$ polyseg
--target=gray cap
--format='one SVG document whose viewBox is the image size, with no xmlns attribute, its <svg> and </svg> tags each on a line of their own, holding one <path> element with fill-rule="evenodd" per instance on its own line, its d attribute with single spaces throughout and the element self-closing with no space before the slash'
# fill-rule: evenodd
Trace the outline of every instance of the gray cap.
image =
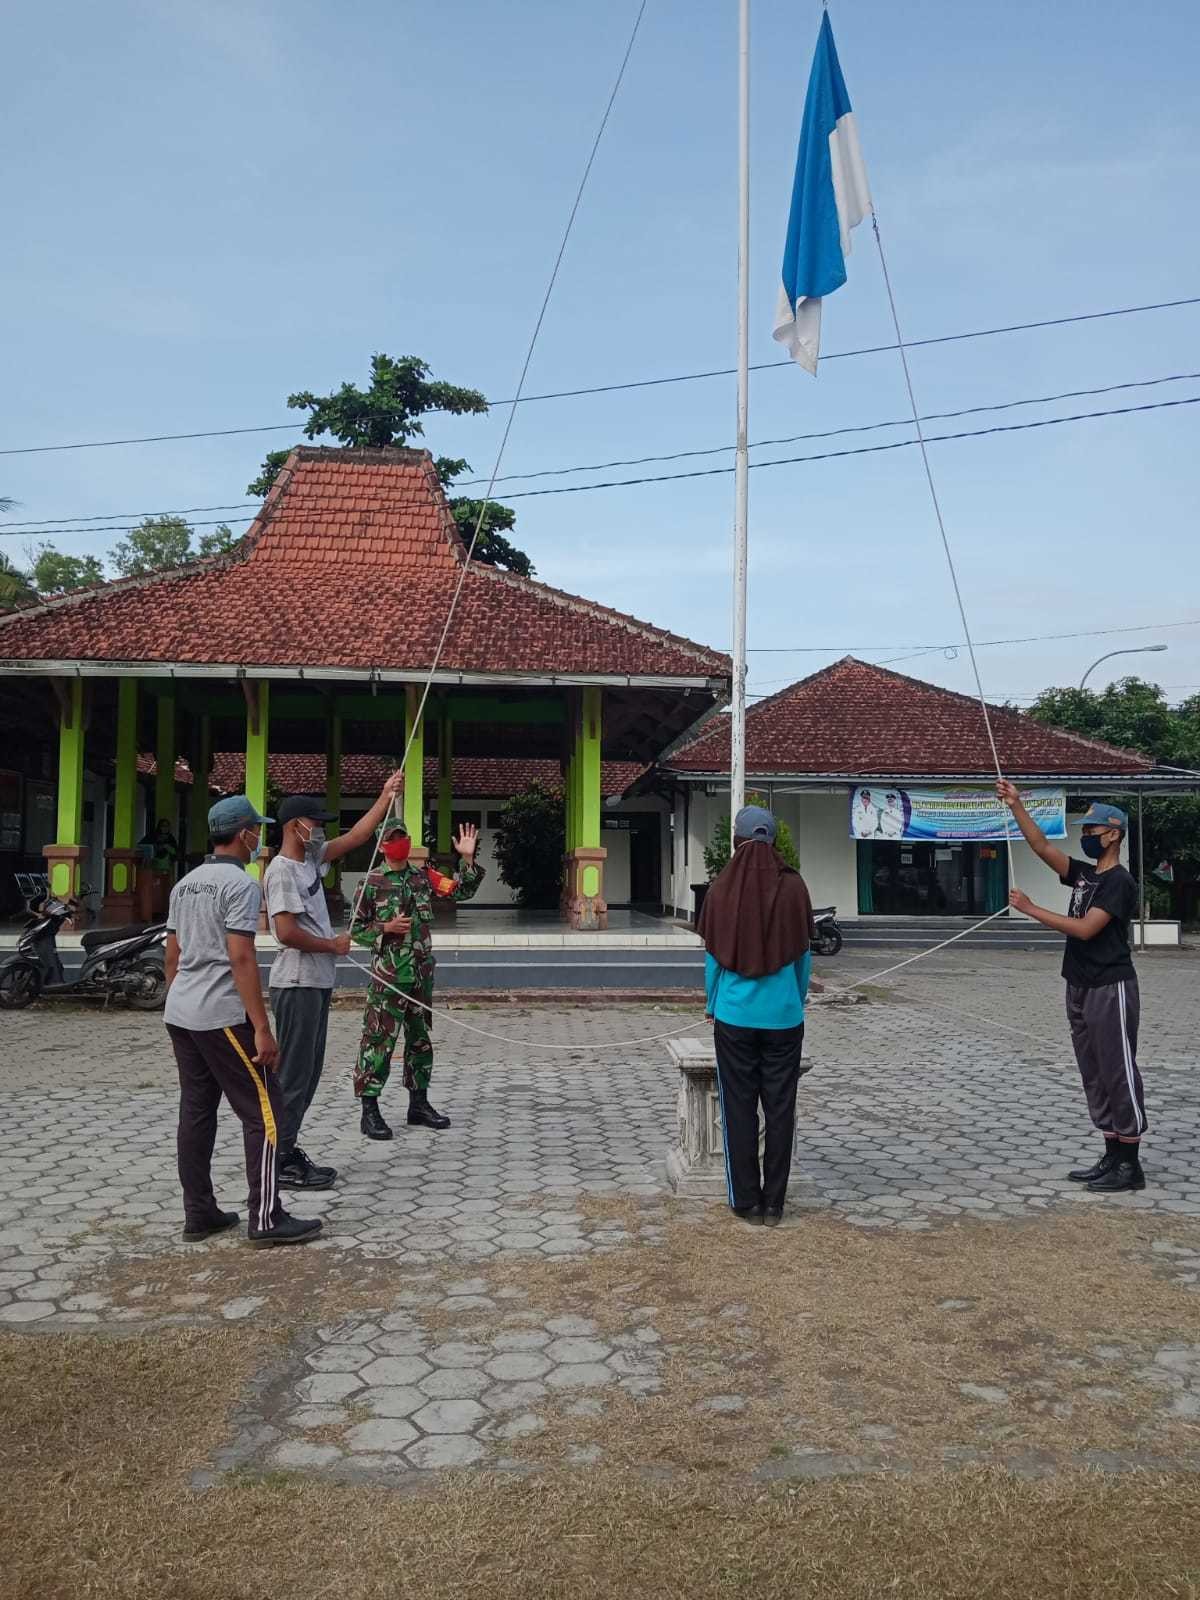
<svg viewBox="0 0 1200 1600">
<path fill-rule="evenodd" d="M 273 822 L 273 818 L 262 816 L 244 794 L 224 797 L 212 806 L 208 814 L 208 825 L 211 834 L 229 833 L 236 829 L 260 826 Z"/>
<path fill-rule="evenodd" d="M 737 814 L 734 821 L 734 836 L 739 839 L 756 840 L 774 843 L 777 835 L 777 823 L 771 812 L 763 807 L 755 805 L 749 805 L 742 808 Z"/>
</svg>

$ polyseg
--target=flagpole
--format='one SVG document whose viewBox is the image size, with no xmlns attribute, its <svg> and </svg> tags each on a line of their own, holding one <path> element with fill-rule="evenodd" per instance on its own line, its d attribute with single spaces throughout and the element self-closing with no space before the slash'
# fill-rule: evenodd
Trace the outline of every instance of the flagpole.
<svg viewBox="0 0 1200 1600">
<path fill-rule="evenodd" d="M 739 0 L 739 179 L 737 411 L 733 572 L 733 664 L 731 734 L 731 820 L 745 803 L 745 748 L 748 528 L 749 249 L 750 243 L 749 172 L 750 0 Z"/>
</svg>

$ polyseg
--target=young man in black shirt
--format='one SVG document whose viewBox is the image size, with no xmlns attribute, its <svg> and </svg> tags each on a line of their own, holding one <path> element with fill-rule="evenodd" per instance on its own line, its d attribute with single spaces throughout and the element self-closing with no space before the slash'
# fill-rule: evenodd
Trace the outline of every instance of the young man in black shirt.
<svg viewBox="0 0 1200 1600">
<path fill-rule="evenodd" d="M 1138 891 L 1134 878 L 1120 863 L 1120 849 L 1128 827 L 1127 814 L 1115 806 L 1094 802 L 1083 819 L 1081 846 L 1088 860 L 1073 859 L 1050 843 L 1024 807 L 1015 785 L 1003 780 L 996 786 L 1000 799 L 1008 804 L 1026 842 L 1072 891 L 1069 914 L 1062 915 L 1037 906 L 1018 888 L 1010 891 L 1011 906 L 1067 936 L 1061 973 L 1067 982 L 1066 1003 L 1073 1044 L 1092 1120 L 1105 1140 L 1105 1153 L 1093 1166 L 1070 1171 L 1068 1177 L 1101 1194 L 1144 1189 L 1146 1183 L 1139 1157 L 1139 1143 L 1147 1128 L 1142 1079 L 1135 1059 L 1140 1009 L 1138 983 L 1130 952 L 1129 926 L 1137 908 Z"/>
</svg>

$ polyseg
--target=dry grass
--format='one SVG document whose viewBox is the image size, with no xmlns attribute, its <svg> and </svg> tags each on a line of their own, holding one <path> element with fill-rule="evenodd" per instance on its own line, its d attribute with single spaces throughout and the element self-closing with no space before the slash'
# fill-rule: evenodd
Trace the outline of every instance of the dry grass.
<svg viewBox="0 0 1200 1600">
<path fill-rule="evenodd" d="M 1045 1600 L 1195 1600 L 1200 1594 L 1200 1479 L 1141 1475 L 1116 1480 L 1081 1474 L 1029 1485 L 996 1471 L 756 1491 L 693 1480 L 669 1487 L 609 1471 L 517 1481 L 491 1477 L 447 1478 L 421 1498 L 310 1481 L 288 1475 L 236 1476 L 204 1492 L 187 1487 L 187 1469 L 215 1445 L 255 1357 L 256 1336 L 239 1331 L 171 1332 L 124 1340 L 71 1336 L 0 1338 L 0 1413 L 9 1445 L 0 1515 L 4 1600 L 244 1600 L 301 1586 L 306 1596 L 344 1600 L 540 1600 L 548 1595 L 597 1600 L 646 1594 L 672 1600 L 715 1600 L 764 1593 L 835 1600 Z"/>
</svg>

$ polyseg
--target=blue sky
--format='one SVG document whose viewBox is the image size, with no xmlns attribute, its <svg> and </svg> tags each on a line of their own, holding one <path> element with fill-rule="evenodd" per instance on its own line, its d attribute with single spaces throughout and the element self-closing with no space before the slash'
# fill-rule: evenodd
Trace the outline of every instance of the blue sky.
<svg viewBox="0 0 1200 1600">
<path fill-rule="evenodd" d="M 0 257 L 5 382 L 0 393 L 0 447 L 286 422 L 286 394 L 364 377 L 372 351 L 423 355 L 440 377 L 510 395 L 573 192 L 637 3 L 584 6 L 525 0 L 510 5 L 254 0 L 54 0 L 8 17 L 4 133 L 8 246 Z M 1012 1 L 1002 8 L 944 0 L 854 0 L 831 8 L 906 332 L 912 338 L 1200 294 L 1200 112 L 1194 92 L 1200 13 L 1189 0 L 1133 10 L 1101 0 Z M 1101 668 L 1146 672 L 1178 698 L 1200 688 L 1200 627 L 1162 627 L 1200 615 L 1194 455 L 1199 408 L 1180 409 L 933 447 L 932 458 L 978 639 L 1145 625 L 1145 634 L 981 650 L 985 689 L 997 699 L 1072 680 L 1105 648 L 1167 641 L 1170 652 Z M 530 372 L 532 392 L 730 366 L 734 363 L 736 0 L 651 0 Z M 750 644 L 809 653 L 751 655 L 751 689 L 769 691 L 850 649 L 880 659 L 960 635 L 916 452 L 899 451 L 752 473 Z M 544 579 L 715 645 L 727 645 L 732 478 L 517 500 L 519 539 Z M 1200 370 L 1200 306 L 918 350 L 912 364 L 922 408 L 931 412 Z M 30 520 L 239 502 L 265 450 L 291 441 L 283 434 L 0 458 L 0 487 Z M 503 470 L 518 472 L 727 444 L 734 433 L 730 378 L 521 407 Z M 778 358 L 769 330 L 817 5 L 754 0 L 752 362 Z M 750 436 L 757 439 L 901 418 L 907 407 L 894 353 L 755 375 Z M 886 301 L 868 233 L 858 230 L 849 284 L 825 307 L 825 351 L 889 341 Z M 488 471 L 503 421 L 430 421 L 428 443 Z M 1200 381 L 1023 411 L 1012 420 L 1200 393 Z M 969 666 L 935 651 L 897 667 L 966 690 Z M 57 537 L 61 549 L 102 549 L 104 538 Z"/>
</svg>

